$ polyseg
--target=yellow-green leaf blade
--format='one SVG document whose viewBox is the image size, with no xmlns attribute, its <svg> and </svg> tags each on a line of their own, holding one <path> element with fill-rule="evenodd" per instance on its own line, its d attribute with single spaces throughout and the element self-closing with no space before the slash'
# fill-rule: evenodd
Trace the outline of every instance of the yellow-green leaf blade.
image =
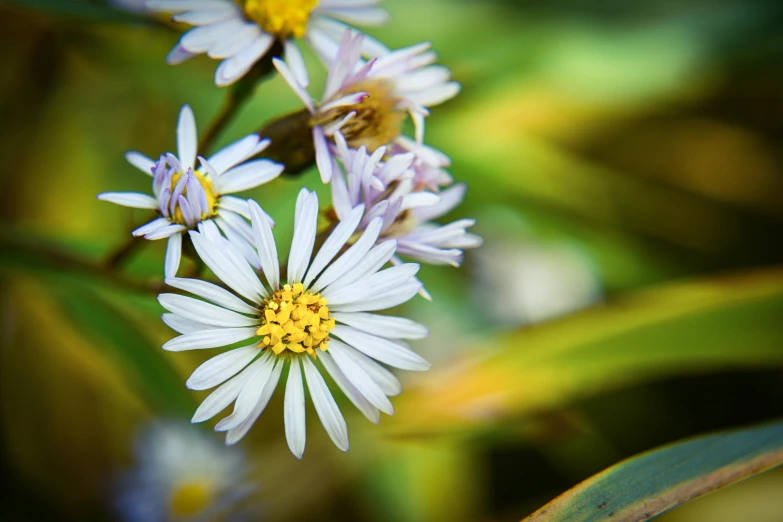
<svg viewBox="0 0 783 522">
<path fill-rule="evenodd" d="M 397 420 L 389 429 L 396 434 L 440 434 L 493 428 L 506 421 L 530 414 L 557 410 L 576 400 L 602 392 L 666 377 L 718 371 L 728 368 L 763 368 L 783 366 L 783 352 L 780 348 L 780 317 L 783 312 L 783 270 L 773 269 L 752 273 L 701 279 L 648 290 L 603 307 L 561 320 L 492 339 L 467 349 L 464 357 L 450 366 L 437 367 L 416 379 L 396 404 Z"/>
<path fill-rule="evenodd" d="M 622 462 L 583 482 L 523 520 L 530 522 L 593 522 L 608 520 L 623 522 L 647 520 L 683 503 L 735 482 L 783 464 L 783 421 L 754 428 L 722 433 L 681 442 L 645 453 Z"/>
</svg>

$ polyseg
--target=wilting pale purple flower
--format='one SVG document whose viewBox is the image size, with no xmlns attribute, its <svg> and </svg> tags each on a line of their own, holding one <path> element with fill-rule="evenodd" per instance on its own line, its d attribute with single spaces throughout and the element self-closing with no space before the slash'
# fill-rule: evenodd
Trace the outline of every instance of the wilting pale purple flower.
<svg viewBox="0 0 783 522">
<path fill-rule="evenodd" d="M 342 134 L 351 148 L 357 149 L 363 145 L 371 153 L 380 147 L 392 145 L 400 138 L 402 125 L 407 112 L 415 124 L 417 142 L 422 143 L 424 131 L 424 118 L 428 113 L 427 107 L 441 103 L 453 97 L 459 90 L 459 84 L 450 80 L 450 71 L 444 66 L 432 65 L 438 56 L 429 50 L 430 44 L 424 43 L 391 52 L 381 57 L 365 62 L 360 58 L 364 36 L 347 30 L 343 36 L 336 57 L 331 63 L 321 102 L 317 103 L 306 90 L 304 85 L 298 78 L 291 61 L 274 60 L 275 65 L 312 115 L 312 131 L 316 155 L 316 161 L 324 183 L 328 183 L 332 177 L 334 145 L 333 136 L 338 132 Z"/>
<path fill-rule="evenodd" d="M 346 178 L 338 168 L 332 181 L 332 196 L 335 212 L 342 221 L 355 208 L 362 204 L 366 210 L 362 225 L 377 217 L 383 218 L 380 240 L 395 239 L 397 243 L 397 254 L 430 264 L 459 266 L 463 257 L 463 249 L 478 247 L 482 242 L 480 237 L 467 231 L 476 221 L 472 219 L 460 219 L 444 226 L 434 221 L 448 213 L 463 200 L 466 189 L 465 184 L 459 184 L 435 194 L 421 179 L 417 179 L 416 153 L 412 152 L 393 155 L 384 160 L 385 148 L 381 147 L 370 156 L 362 146 L 359 150 L 351 150 L 338 132 L 336 136 L 336 147 L 341 165 L 345 167 Z"/>
<path fill-rule="evenodd" d="M 216 71 L 215 83 L 220 86 L 231 84 L 246 74 L 252 66 L 269 52 L 275 41 L 282 42 L 284 54 L 300 84 L 307 85 L 308 75 L 302 55 L 295 41 L 304 38 L 318 55 L 327 63 L 333 60 L 341 36 L 349 24 L 372 26 L 386 23 L 389 14 L 377 5 L 379 0 L 149 0 L 146 5 L 156 11 L 176 13 L 172 20 L 197 26 L 184 34 L 166 58 L 169 64 L 178 64 L 197 55 L 206 53 L 210 58 L 222 60 Z M 378 56 L 388 53 L 387 48 L 375 40 L 366 38 L 361 50 L 367 56 Z"/>
<path fill-rule="evenodd" d="M 382 218 L 373 219 L 352 245 L 343 250 L 358 229 L 364 210 L 360 204 L 335 227 L 314 256 L 319 207 L 316 194 L 303 189 L 297 197 L 292 244 L 287 262 L 287 279 L 282 281 L 277 249 L 270 225 L 257 204 L 249 200 L 255 250 L 266 285 L 236 249 L 210 222 L 201 223 L 199 232 L 191 231 L 192 241 L 201 258 L 230 291 L 202 280 L 171 278 L 166 283 L 198 297 L 162 293 L 158 300 L 170 313 L 163 315 L 163 321 L 180 334 L 162 347 L 172 351 L 215 348 L 242 343 L 249 344 L 221 353 L 201 365 L 186 382 L 189 388 L 201 391 L 218 386 L 203 402 L 194 415 L 193 422 L 209 420 L 234 402 L 233 412 L 218 423 L 215 430 L 227 432 L 226 441 L 230 445 L 241 439 L 261 415 L 278 384 L 283 368 L 288 367 L 285 389 L 284 416 L 286 439 L 293 454 L 300 459 L 305 449 L 305 380 L 316 411 L 331 440 L 344 452 L 349 448 L 346 423 L 321 373 L 325 371 L 358 409 L 372 422 L 378 423 L 381 411 L 391 415 L 394 409 L 388 398 L 401 392 L 400 382 L 384 365 L 415 371 L 427 370 L 431 365 L 414 352 L 403 339 L 420 339 L 429 335 L 426 328 L 408 319 L 370 313 L 402 304 L 415 296 L 422 286 L 414 277 L 420 266 L 412 263 L 380 270 L 396 251 L 393 239 L 377 244 Z"/>
<path fill-rule="evenodd" d="M 158 421 L 142 432 L 136 445 L 136 460 L 134 468 L 123 474 L 117 484 L 118 488 L 116 506 L 120 520 L 128 522 L 197 522 L 218 519 L 228 521 L 257 520 L 259 506 L 248 498 L 258 489 L 249 479 L 244 454 L 237 450 L 230 450 L 194 426 L 174 421 Z"/>
<path fill-rule="evenodd" d="M 249 217 L 246 200 L 225 195 L 254 188 L 275 178 L 282 172 L 284 166 L 265 159 L 246 161 L 265 149 L 270 142 L 252 134 L 227 146 L 206 160 L 198 155 L 199 167 L 194 167 L 197 156 L 197 135 L 194 115 L 190 107 L 186 105 L 181 109 L 177 130 L 178 156 L 167 152 L 157 162 L 133 150 L 125 155 L 129 163 L 152 177 L 152 196 L 140 193 L 114 192 L 99 194 L 99 199 L 129 207 L 155 210 L 159 214 L 156 219 L 135 230 L 132 235 L 151 240 L 168 239 L 165 266 L 165 277 L 174 277 L 180 264 L 183 233 L 206 220 L 214 221 L 228 238 L 233 239 L 251 261 L 255 259 L 247 244 L 252 238 L 250 226 L 244 219 Z"/>
</svg>

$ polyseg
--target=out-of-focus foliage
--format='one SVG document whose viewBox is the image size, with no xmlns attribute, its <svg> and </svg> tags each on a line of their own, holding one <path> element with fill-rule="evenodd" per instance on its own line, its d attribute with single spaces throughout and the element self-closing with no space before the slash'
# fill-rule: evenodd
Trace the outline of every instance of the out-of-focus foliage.
<svg viewBox="0 0 783 522">
<path fill-rule="evenodd" d="M 463 270 L 424 268 L 420 273 L 435 301 L 418 300 L 400 312 L 432 327 L 432 337 L 415 345 L 435 369 L 404 384 L 395 415 L 372 427 L 341 400 L 351 436 L 351 452 L 336 452 L 314 418 L 309 418 L 308 451 L 301 463 L 288 454 L 280 425 L 283 401 L 277 396 L 244 442 L 269 520 L 488 521 L 519 520 L 577 483 L 631 455 L 696 434 L 783 417 L 783 303 L 780 265 L 783 260 L 783 112 L 781 3 L 756 0 L 550 1 L 386 0 L 392 23 L 370 32 L 394 48 L 429 39 L 464 88 L 458 99 L 433 109 L 427 125 L 428 142 L 452 156 L 454 176 L 470 185 L 467 200 L 452 217 L 476 217 L 488 250 L 503 244 L 505 252 L 578 253 L 581 281 L 590 281 L 590 298 L 554 283 L 567 267 L 542 254 L 492 266 L 469 254 Z M 133 437 L 150 418 L 187 413 L 205 394 L 185 391 L 186 375 L 215 352 L 171 355 L 157 348 L 173 334 L 160 322 L 157 292 L 164 245 L 146 244 L 119 275 L 106 270 L 104 261 L 148 215 L 96 201 L 98 191 L 146 190 L 150 181 L 123 161 L 128 148 L 155 155 L 174 146 L 172 130 L 180 104 L 192 104 L 201 130 L 218 110 L 225 92 L 212 85 L 215 62 L 203 57 L 173 68 L 163 62 L 180 29 L 166 22 L 112 10 L 97 0 L 34 1 L 0 5 L 0 151 L 7 164 L 0 174 L 4 203 L 0 208 L 0 446 L 2 450 L 3 520 L 111 520 L 116 473 L 131 466 Z M 774 471 L 664 515 L 671 521 L 737 520 L 736 513 L 771 522 L 779 521 L 781 477 Z M 602 301 L 572 316 L 538 322 L 548 314 L 529 314 L 517 325 L 497 308 L 511 302 L 493 282 L 544 261 L 533 302 L 566 312 Z M 279 77 L 264 83 L 217 145 L 259 128 L 270 118 L 300 105 Z M 324 202 L 329 194 L 312 170 L 297 178 L 284 178 L 249 192 L 277 221 L 279 238 L 290 235 L 290 203 L 302 185 L 317 189 Z M 324 79 L 316 58 L 307 54 L 315 87 Z"/>
<path fill-rule="evenodd" d="M 783 272 L 775 270 L 671 285 L 639 293 L 551 324 L 549 328 L 533 328 L 498 337 L 490 337 L 478 345 L 468 347 L 456 361 L 418 377 L 404 396 L 398 400 L 398 419 L 389 427 L 394 433 L 436 434 L 500 427 L 511 419 L 519 424 L 522 415 L 556 410 L 578 398 L 619 387 L 676 375 L 717 371 L 730 367 L 758 367 L 783 366 L 783 349 L 769 340 L 779 331 L 780 311 L 783 306 Z"/>
</svg>

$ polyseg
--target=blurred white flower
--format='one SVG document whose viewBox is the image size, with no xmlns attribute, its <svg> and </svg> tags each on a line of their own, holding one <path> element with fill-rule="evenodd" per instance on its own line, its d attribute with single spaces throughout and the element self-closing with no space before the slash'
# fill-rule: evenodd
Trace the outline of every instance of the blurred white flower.
<svg viewBox="0 0 783 522">
<path fill-rule="evenodd" d="M 602 296 L 602 285 L 595 268 L 587 257 L 574 247 L 560 244 L 547 244 L 527 239 L 515 241 L 507 237 L 502 240 L 490 241 L 475 254 L 476 279 L 475 290 L 481 308 L 487 310 L 487 314 L 497 320 L 499 326 L 515 326 L 536 323 L 567 314 L 589 306 L 599 301 Z"/>
<path fill-rule="evenodd" d="M 116 504 L 121 519 L 127 522 L 196 522 L 219 519 L 228 521 L 241 519 L 253 512 L 257 513 L 258 506 L 247 500 L 258 488 L 248 481 L 244 454 L 238 450 L 230 450 L 195 427 L 184 423 L 170 421 L 155 423 L 142 433 L 136 445 L 136 467 L 120 476 L 118 497 Z"/>
<path fill-rule="evenodd" d="M 300 84 L 308 85 L 308 75 L 302 55 L 295 41 L 304 38 L 318 55 L 329 64 L 337 52 L 337 43 L 349 24 L 370 26 L 386 23 L 389 14 L 377 5 L 381 0 L 236 0 L 148 0 L 146 4 L 152 10 L 175 13 L 172 20 L 197 26 L 184 34 L 166 58 L 169 64 L 178 64 L 203 52 L 212 58 L 222 60 L 216 71 L 215 82 L 218 86 L 229 85 L 242 77 L 262 58 L 268 53 L 276 41 L 282 42 L 284 54 Z M 388 53 L 387 48 L 375 40 L 366 38 L 361 50 L 366 56 L 378 56 Z"/>
<path fill-rule="evenodd" d="M 239 442 L 263 412 L 276 387 L 284 367 L 288 367 L 284 408 L 285 433 L 289 448 L 300 459 L 306 446 L 304 381 L 306 381 L 316 412 L 331 439 L 343 452 L 349 449 L 346 423 L 316 365 L 317 361 L 360 411 L 372 422 L 379 422 L 379 410 L 392 415 L 393 408 L 388 398 L 401 392 L 400 383 L 384 365 L 421 372 L 431 366 L 400 339 L 420 339 L 429 335 L 426 328 L 408 319 L 368 313 L 393 307 L 412 299 L 421 287 L 414 277 L 420 266 L 411 263 L 382 270 L 396 249 L 394 240 L 376 244 L 383 219 L 375 218 L 349 248 L 343 249 L 356 231 L 363 214 L 363 206 L 358 207 L 332 231 L 313 258 L 319 210 L 317 194 L 303 189 L 296 200 L 293 237 L 287 264 L 287 283 L 282 282 L 276 244 L 268 221 L 256 202 L 249 201 L 254 244 L 266 286 L 232 243 L 225 239 L 211 222 L 205 222 L 190 234 L 195 248 L 208 267 L 232 292 L 202 280 L 176 278 L 167 280 L 167 284 L 193 294 L 201 299 L 175 294 L 161 294 L 158 301 L 171 313 L 162 315 L 165 323 L 181 334 L 164 345 L 164 349 L 174 351 L 215 348 L 251 341 L 248 345 L 219 354 L 201 365 L 186 382 L 190 389 L 204 390 L 218 386 L 203 402 L 192 419 L 198 423 L 214 417 L 233 402 L 233 412 L 218 423 L 215 430 L 227 432 L 226 444 Z"/>
<path fill-rule="evenodd" d="M 136 151 L 127 152 L 126 159 L 130 164 L 152 177 L 152 195 L 129 192 L 111 192 L 99 194 L 98 199 L 129 207 L 156 210 L 159 217 L 135 230 L 132 235 L 151 240 L 168 239 L 165 266 L 165 277 L 174 277 L 180 264 L 183 233 L 206 220 L 215 222 L 227 237 L 231 238 L 240 247 L 251 240 L 250 225 L 244 220 L 249 216 L 247 201 L 226 195 L 254 188 L 275 178 L 283 171 L 284 166 L 265 159 L 246 161 L 265 149 L 270 142 L 252 134 L 227 146 L 206 160 L 199 155 L 200 168 L 194 167 L 197 156 L 197 135 L 194 115 L 190 107 L 186 105 L 181 109 L 177 130 L 178 155 L 168 153 L 160 156 L 157 162 Z M 243 251 L 252 263 L 256 259 L 245 247 Z"/>
<path fill-rule="evenodd" d="M 424 43 L 393 51 L 381 57 L 365 63 L 361 58 L 362 43 L 365 37 L 347 30 L 343 35 L 336 57 L 331 64 L 321 102 L 317 104 L 298 77 L 291 61 L 274 60 L 275 65 L 312 115 L 312 130 L 317 163 L 323 182 L 328 183 L 332 177 L 334 146 L 333 138 L 336 133 L 342 133 L 350 148 L 357 149 L 363 146 L 371 153 L 383 146 L 389 146 L 399 141 L 406 113 L 410 115 L 415 125 L 417 144 L 423 141 L 425 116 L 429 114 L 427 107 L 439 104 L 455 96 L 459 90 L 459 84 L 450 80 L 451 74 L 447 67 L 432 64 L 438 56 L 429 50 L 430 44 Z"/>
</svg>

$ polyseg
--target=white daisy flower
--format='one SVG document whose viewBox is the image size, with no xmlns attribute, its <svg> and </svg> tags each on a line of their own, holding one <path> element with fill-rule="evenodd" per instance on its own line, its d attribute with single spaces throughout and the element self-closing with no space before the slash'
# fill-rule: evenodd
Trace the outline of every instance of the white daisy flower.
<svg viewBox="0 0 783 522">
<path fill-rule="evenodd" d="M 372 422 L 379 422 L 379 411 L 392 415 L 393 408 L 388 398 L 401 392 L 400 383 L 384 365 L 415 371 L 428 370 L 429 363 L 412 351 L 404 339 L 420 339 L 429 335 L 426 328 L 408 319 L 370 313 L 403 304 L 414 296 L 422 286 L 413 278 L 420 267 L 412 263 L 381 270 L 396 250 L 394 240 L 376 244 L 382 223 L 380 218 L 372 221 L 357 240 L 346 249 L 363 216 L 363 207 L 358 207 L 334 229 L 313 258 L 319 208 L 316 194 L 303 189 L 297 199 L 292 242 L 285 283 L 281 279 L 277 250 L 269 224 L 256 202 L 249 201 L 254 243 L 266 285 L 230 242 L 220 235 L 213 223 L 202 223 L 201 232 L 191 232 L 193 244 L 208 267 L 232 292 L 205 281 L 177 278 L 166 281 L 172 286 L 191 293 L 202 299 L 164 293 L 158 300 L 171 313 L 162 315 L 165 323 L 182 334 L 163 345 L 164 349 L 175 351 L 221 347 L 241 343 L 246 345 L 217 355 L 200 366 L 187 381 L 189 389 L 202 390 L 219 387 L 201 403 L 192 420 L 199 423 L 215 416 L 233 402 L 233 412 L 218 423 L 215 430 L 227 432 L 226 444 L 234 444 L 243 437 L 262 413 L 276 387 L 284 367 L 288 367 L 284 406 L 285 434 L 292 453 L 300 459 L 305 449 L 305 399 L 302 370 L 316 411 L 331 440 L 343 451 L 349 450 L 346 424 L 318 368 L 318 362 L 358 409 Z"/>
<path fill-rule="evenodd" d="M 430 44 L 424 43 L 401 49 L 365 63 L 360 56 L 364 35 L 345 31 L 335 59 L 330 67 L 321 103 L 317 103 L 309 94 L 297 76 L 292 63 L 275 59 L 274 64 L 312 115 L 312 130 L 317 162 L 324 183 L 329 183 L 332 174 L 333 137 L 338 131 L 344 136 L 351 148 L 357 149 L 363 145 L 371 152 L 398 140 L 406 113 L 410 115 L 415 125 L 417 142 L 422 143 L 424 130 L 424 118 L 428 113 L 427 107 L 441 103 L 455 96 L 459 90 L 459 84 L 450 80 L 450 71 L 444 66 L 432 65 L 438 56 L 429 50 Z"/>
<path fill-rule="evenodd" d="M 248 482 L 243 453 L 229 450 L 193 426 L 174 422 L 157 422 L 143 432 L 136 446 L 137 462 L 135 468 L 120 477 L 116 506 L 121 519 L 128 522 L 191 522 L 212 520 L 218 517 L 222 520 L 237 520 L 241 511 L 253 510 L 258 507 L 247 503 L 248 498 L 257 488 Z"/>
<path fill-rule="evenodd" d="M 346 171 L 347 181 L 338 168 L 332 181 L 332 201 L 336 214 L 341 221 L 348 218 L 356 207 L 362 206 L 366 210 L 359 228 L 378 217 L 383 218 L 379 240 L 394 239 L 397 244 L 397 254 L 430 264 L 459 266 L 462 262 L 464 249 L 478 247 L 482 242 L 482 238 L 467 231 L 476 222 L 472 219 L 461 219 L 444 226 L 434 221 L 447 214 L 463 201 L 466 189 L 466 184 L 459 184 L 437 193 L 430 191 L 417 176 L 416 153 L 395 154 L 384 161 L 385 148 L 381 147 L 370 156 L 363 147 L 355 151 L 348 148 L 346 143 L 338 132 L 335 136 L 338 156 Z M 393 263 L 400 263 L 399 259 L 393 258 Z"/>
<path fill-rule="evenodd" d="M 111 192 L 99 194 L 98 199 L 129 207 L 155 210 L 159 214 L 156 219 L 135 230 L 132 235 L 151 240 L 168 239 L 165 266 L 165 277 L 175 276 L 180 263 L 183 233 L 206 220 L 215 222 L 228 238 L 249 242 L 252 236 L 250 227 L 245 220 L 249 215 L 246 201 L 226 194 L 248 190 L 276 178 L 284 169 L 283 165 L 264 159 L 246 161 L 268 147 L 269 140 L 263 140 L 254 133 L 227 146 L 206 160 L 198 155 L 200 167 L 196 168 L 197 148 L 196 120 L 190 107 L 186 105 L 181 108 L 177 130 L 178 155 L 167 153 L 161 156 L 157 162 L 136 151 L 127 152 L 126 158 L 129 163 L 152 177 L 152 195 L 128 192 Z M 251 261 L 256 258 L 248 252 L 248 248 L 242 249 Z"/>
<path fill-rule="evenodd" d="M 222 60 L 216 71 L 215 82 L 218 86 L 230 85 L 242 77 L 262 58 L 268 53 L 276 41 L 281 42 L 284 54 L 301 84 L 308 85 L 308 76 L 302 55 L 294 40 L 304 38 L 323 61 L 330 61 L 335 55 L 340 37 L 349 24 L 370 26 L 385 24 L 389 14 L 377 5 L 381 0 L 148 0 L 146 6 L 157 11 L 175 13 L 172 20 L 196 26 L 183 35 L 167 57 L 167 62 L 174 65 L 205 52 L 210 58 Z M 379 56 L 387 53 L 388 49 L 377 41 L 367 37 L 361 51 L 367 56 Z"/>
</svg>

